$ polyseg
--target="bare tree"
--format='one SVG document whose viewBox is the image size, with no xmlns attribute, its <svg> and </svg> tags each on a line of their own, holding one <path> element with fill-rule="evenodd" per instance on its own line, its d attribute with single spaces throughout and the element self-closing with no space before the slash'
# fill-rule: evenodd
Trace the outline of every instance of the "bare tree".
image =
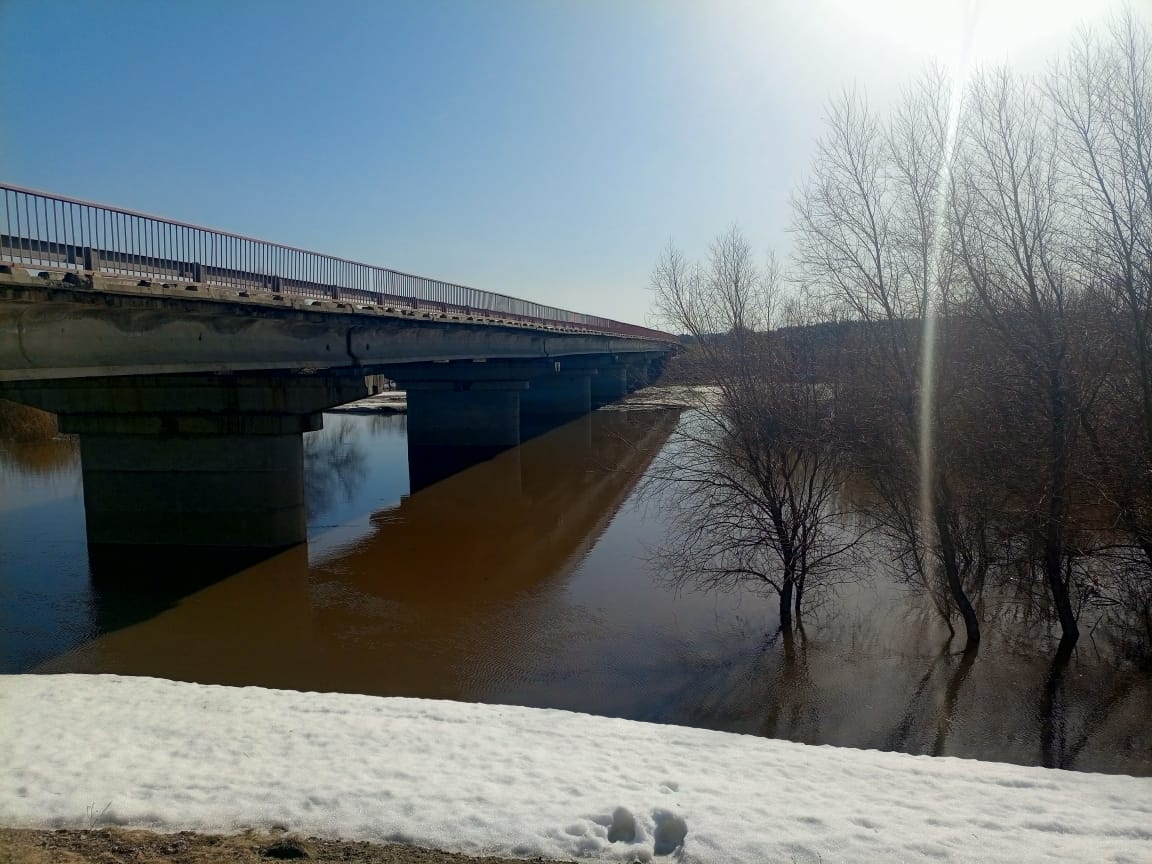
<svg viewBox="0 0 1152 864">
<path fill-rule="evenodd" d="M 952 205 L 956 245 L 978 315 L 1014 362 L 1020 376 L 1005 383 L 1013 388 L 1020 416 L 1017 434 L 1035 445 L 1035 450 L 1017 451 L 1016 457 L 1035 455 L 1037 461 L 1021 473 L 1021 495 L 1033 497 L 1043 570 L 1065 640 L 1075 641 L 1079 632 L 1066 558 L 1072 488 L 1070 469 L 1077 437 L 1081 395 L 1073 362 L 1074 346 L 1071 330 L 1080 298 L 1068 254 L 1069 227 L 1062 203 L 1066 191 L 1057 162 L 1057 136 L 1036 88 L 1007 69 L 979 74 L 973 84 L 962 137 L 962 162 L 953 175 Z"/>
<path fill-rule="evenodd" d="M 1054 67 L 1046 85 L 1061 132 L 1061 161 L 1067 172 L 1077 243 L 1071 248 L 1085 286 L 1109 325 L 1101 331 L 1096 353 L 1110 344 L 1116 355 L 1103 373 L 1095 411 L 1082 411 L 1084 429 L 1099 467 L 1097 490 L 1116 507 L 1122 526 L 1145 557 L 1146 568 L 1152 568 L 1152 32 L 1129 10 L 1113 21 L 1105 37 L 1086 31 Z M 1137 430 L 1139 446 L 1132 446 L 1129 430 Z"/>
<path fill-rule="evenodd" d="M 781 626 L 788 627 L 799 613 L 806 593 L 846 567 L 859 538 L 844 528 L 835 504 L 841 478 L 841 457 L 827 445 L 827 400 L 797 360 L 795 349 L 770 332 L 779 298 L 780 271 L 772 258 L 764 270 L 755 265 L 749 244 L 735 227 L 713 242 L 707 268 L 693 264 L 670 245 L 654 270 L 652 281 L 656 308 L 668 324 L 690 334 L 713 387 L 695 391 L 692 412 L 654 466 L 647 489 L 672 511 L 676 532 L 655 559 L 670 580 L 719 590 L 752 583 L 778 595 Z"/>
<path fill-rule="evenodd" d="M 930 399 L 945 386 L 942 375 L 945 365 L 933 362 L 935 319 L 948 313 L 952 270 L 940 201 L 951 144 L 949 121 L 950 94 L 942 71 L 927 73 L 905 94 L 887 125 L 873 114 L 858 93 L 846 93 L 829 108 L 827 124 L 808 183 L 794 199 L 797 262 L 806 284 L 815 292 L 822 289 L 852 317 L 863 323 L 865 375 L 861 377 L 854 419 L 857 427 L 877 445 L 864 448 L 871 463 L 865 473 L 876 482 L 879 520 L 891 539 L 904 545 L 899 557 L 908 562 L 935 598 L 949 597 L 949 605 L 937 604 L 947 621 L 955 608 L 964 622 L 969 649 L 980 641 L 979 621 L 965 589 L 955 527 L 959 513 L 940 439 L 942 401 Z M 910 501 L 916 501 L 919 519 L 911 518 Z M 936 579 L 941 578 L 947 591 L 937 590 Z"/>
</svg>

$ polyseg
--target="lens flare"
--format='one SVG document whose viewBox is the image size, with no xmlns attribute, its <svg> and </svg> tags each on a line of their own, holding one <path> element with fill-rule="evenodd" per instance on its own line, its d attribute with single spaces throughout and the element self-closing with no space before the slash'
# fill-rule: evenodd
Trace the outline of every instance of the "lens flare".
<svg viewBox="0 0 1152 864">
<path fill-rule="evenodd" d="M 951 80 L 948 117 L 941 163 L 936 182 L 934 219 L 928 279 L 924 289 L 923 328 L 921 345 L 919 423 L 919 452 L 920 478 L 919 499 L 922 537 L 926 544 L 933 535 L 933 515 L 935 503 L 934 459 L 936 348 L 937 336 L 936 332 L 940 261 L 951 185 L 951 172 L 955 154 L 964 94 L 976 55 L 975 48 L 978 15 L 976 2 L 965 3 L 965 17 L 955 61 L 948 67 Z"/>
</svg>

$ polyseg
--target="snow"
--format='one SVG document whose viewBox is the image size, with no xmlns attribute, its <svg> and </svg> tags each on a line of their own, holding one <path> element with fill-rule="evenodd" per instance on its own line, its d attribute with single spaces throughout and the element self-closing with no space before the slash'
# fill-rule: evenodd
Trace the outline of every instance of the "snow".
<svg viewBox="0 0 1152 864">
<path fill-rule="evenodd" d="M 0 679 L 0 823 L 16 827 L 89 827 L 102 824 L 223 832 L 262 828 L 358 840 L 401 841 L 467 853 L 647 861 L 660 852 L 699 862 L 1032 862 L 1065 861 L 1152 862 L 1152 780 L 800 744 L 732 734 L 603 718 L 560 711 L 422 700 L 225 687 L 106 675 L 21 675 Z"/>
<path fill-rule="evenodd" d="M 405 391 L 389 390 L 346 404 L 325 409 L 326 413 L 341 414 L 391 414 L 407 412 L 407 395 Z"/>
</svg>

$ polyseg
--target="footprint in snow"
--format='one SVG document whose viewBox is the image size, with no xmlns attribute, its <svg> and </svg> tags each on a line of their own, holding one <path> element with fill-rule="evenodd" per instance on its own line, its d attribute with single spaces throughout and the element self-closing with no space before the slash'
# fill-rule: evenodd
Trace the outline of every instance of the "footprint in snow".
<svg viewBox="0 0 1152 864">
<path fill-rule="evenodd" d="M 654 854 L 659 855 L 670 855 L 683 847 L 687 832 L 686 820 L 668 810 L 657 810 L 651 815 L 655 823 L 654 842 Z"/>
<path fill-rule="evenodd" d="M 655 828 L 653 835 L 653 854 L 659 856 L 672 855 L 683 849 L 687 832 L 686 821 L 680 816 L 668 810 L 659 809 L 652 812 L 652 818 Z M 644 840 L 644 831 L 638 824 L 634 815 L 626 807 L 618 806 L 613 812 L 608 826 L 607 838 L 609 842 L 635 843 Z M 603 817 L 593 820 L 602 825 L 609 820 Z"/>
<path fill-rule="evenodd" d="M 635 817 L 627 808 L 619 806 L 613 811 L 611 824 L 608 833 L 608 842 L 621 842 L 630 843 L 635 842 L 637 833 Z"/>
</svg>

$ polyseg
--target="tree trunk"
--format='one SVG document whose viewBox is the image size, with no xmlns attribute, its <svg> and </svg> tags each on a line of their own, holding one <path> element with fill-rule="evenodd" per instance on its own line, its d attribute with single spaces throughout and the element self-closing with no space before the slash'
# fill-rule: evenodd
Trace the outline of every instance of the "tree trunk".
<svg viewBox="0 0 1152 864">
<path fill-rule="evenodd" d="M 936 501 L 934 507 L 934 516 L 948 588 L 953 601 L 960 614 L 965 626 L 966 640 L 965 652 L 975 651 L 979 644 L 981 637 L 979 623 L 976 613 L 964 589 L 960 575 L 955 541 L 950 520 L 950 493 L 943 478 L 937 473 L 935 478 L 936 492 Z"/>
<path fill-rule="evenodd" d="M 1041 720 L 1040 738 L 1042 766 L 1049 768 L 1058 768 L 1069 767 L 1064 764 L 1063 743 L 1064 739 L 1062 702 L 1064 677 L 1072 654 L 1073 642 L 1064 638 L 1060 643 L 1049 670 L 1042 693 L 1039 712 Z"/>
<path fill-rule="evenodd" d="M 1072 644 L 1079 638 L 1078 626 L 1072 606 L 1064 571 L 1066 488 L 1070 444 L 1066 426 L 1068 409 L 1063 378 L 1054 366 L 1049 375 L 1049 396 L 1051 408 L 1050 427 L 1051 467 L 1049 495 L 1049 503 L 1044 522 L 1044 564 L 1045 574 L 1061 626 L 1064 641 Z"/>
<path fill-rule="evenodd" d="M 780 627 L 787 630 L 791 627 L 792 621 L 792 603 L 794 583 L 793 579 L 790 575 L 785 577 L 779 595 L 779 609 Z"/>
<path fill-rule="evenodd" d="M 1046 576 L 1062 630 L 1062 642 L 1075 643 L 1079 636 L 1078 625 L 1072 605 L 1067 582 L 1064 577 L 1063 544 L 1063 536 L 1057 523 L 1050 521 L 1046 531 L 1044 554 L 1044 567 Z"/>
</svg>

